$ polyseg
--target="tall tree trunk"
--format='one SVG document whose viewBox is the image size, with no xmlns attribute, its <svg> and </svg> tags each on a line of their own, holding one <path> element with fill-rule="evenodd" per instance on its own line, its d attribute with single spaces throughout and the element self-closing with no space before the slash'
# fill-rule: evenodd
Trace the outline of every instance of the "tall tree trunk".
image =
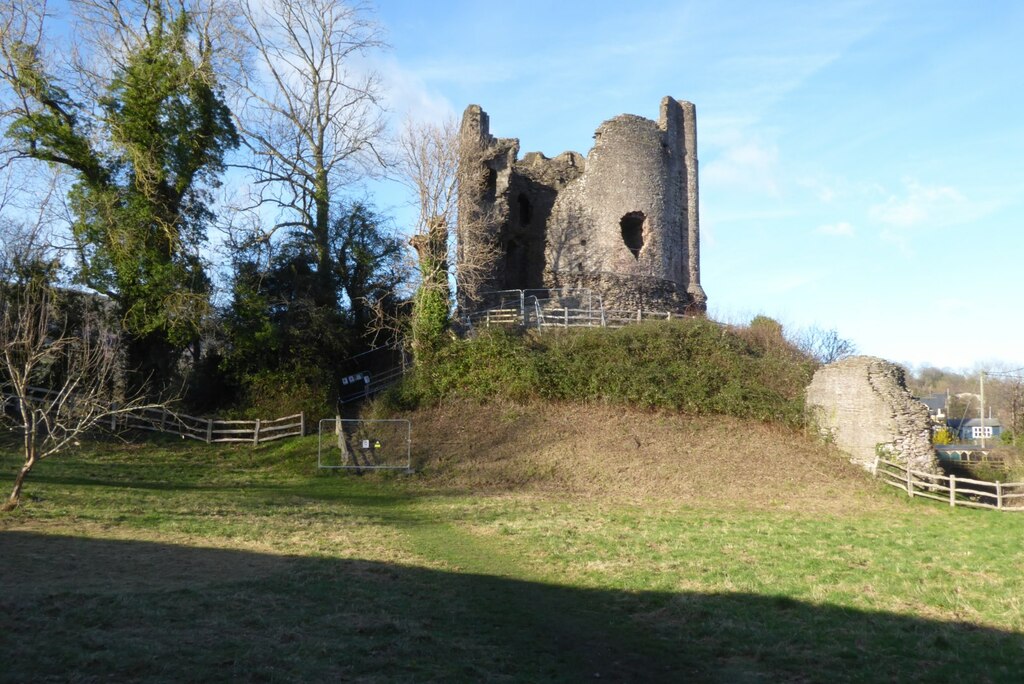
<svg viewBox="0 0 1024 684">
<path fill-rule="evenodd" d="M 337 310 L 338 302 L 334 278 L 334 265 L 330 245 L 330 194 L 326 172 L 321 172 L 318 177 L 315 201 L 315 224 L 313 228 L 317 262 L 316 286 L 315 302 L 317 306 L 332 310 Z"/>
</svg>

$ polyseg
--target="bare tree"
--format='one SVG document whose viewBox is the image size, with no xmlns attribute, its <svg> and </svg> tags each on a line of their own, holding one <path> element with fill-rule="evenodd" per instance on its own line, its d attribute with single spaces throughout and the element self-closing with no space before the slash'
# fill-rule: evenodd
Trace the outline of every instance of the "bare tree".
<svg viewBox="0 0 1024 684">
<path fill-rule="evenodd" d="M 368 16 L 368 11 L 363 5 L 349 5 L 339 0 L 267 0 L 261 3 L 242 0 L 243 38 L 255 58 L 253 68 L 238 83 L 241 100 L 235 108 L 238 128 L 244 133 L 252 154 L 251 161 L 243 165 L 255 175 L 256 206 L 274 206 L 281 212 L 274 229 L 289 227 L 309 231 L 316 245 L 320 305 L 336 306 L 338 297 L 330 282 L 332 259 L 329 241 L 331 212 L 339 200 L 341 191 L 355 180 L 384 166 L 379 146 L 385 125 L 378 74 L 358 69 L 358 59 L 384 46 L 381 30 Z"/>
<path fill-rule="evenodd" d="M 122 365 L 118 335 L 103 324 L 103 315 L 84 304 L 90 295 L 65 291 L 53 286 L 52 280 L 59 263 L 37 231 L 13 229 L 13 224 L 7 223 L 0 261 L 0 392 L 3 404 L 0 419 L 21 432 L 23 460 L 9 497 L 0 509 L 11 510 L 19 505 L 25 480 L 36 464 L 79 443 L 83 436 L 119 414 L 143 408 L 142 399 L 118 396 L 123 390 L 120 380 Z"/>
<path fill-rule="evenodd" d="M 449 230 L 455 226 L 458 194 L 458 122 L 450 116 L 439 123 L 417 122 L 409 118 L 405 120 L 402 131 L 398 139 L 396 160 L 394 166 L 398 179 L 415 195 L 418 205 L 416 234 L 427 234 L 433 223 L 442 222 Z"/>
<path fill-rule="evenodd" d="M 1021 443 L 1022 435 L 1024 435 L 1024 378 L 1019 373 L 1007 379 L 1007 387 L 1009 395 L 1008 408 L 1010 424 L 1010 428 L 1012 432 L 1012 442 L 1016 445 Z"/>
<path fill-rule="evenodd" d="M 501 254 L 495 229 L 500 224 L 497 205 L 485 208 L 470 198 L 482 197 L 489 184 L 489 177 L 492 172 L 484 160 L 484 149 L 481 141 L 460 136 L 458 143 L 458 190 L 460 197 L 455 256 L 458 299 L 461 306 L 478 304 L 485 290 L 493 285 L 494 266 Z"/>
<path fill-rule="evenodd" d="M 413 323 L 415 338 L 417 324 L 435 329 L 440 320 L 424 321 L 419 314 L 430 308 L 435 319 L 441 315 L 441 299 L 448 306 L 443 311 L 446 325 L 450 302 L 451 284 L 455 284 L 462 299 L 472 300 L 478 295 L 498 255 L 497 245 L 487 230 L 492 217 L 483 215 L 462 217 L 463 230 L 457 235 L 456 226 L 459 216 L 459 193 L 468 187 L 487 182 L 484 175 L 475 171 L 484 166 L 473 159 L 483 151 L 459 141 L 459 126 L 453 117 L 438 123 L 406 121 L 398 141 L 395 169 L 398 178 L 416 198 L 418 206 L 416 230 L 410 242 L 416 253 L 419 279 Z"/>
<path fill-rule="evenodd" d="M 1004 424 L 1004 433 L 1014 444 L 1018 444 L 1024 429 L 1024 370 L 1006 363 L 990 362 L 987 370 L 983 371 L 985 375 L 986 410 L 1001 418 Z M 979 378 L 974 378 L 972 386 L 977 388 Z"/>
<path fill-rule="evenodd" d="M 816 327 L 811 327 L 800 332 L 795 341 L 796 346 L 822 364 L 828 364 L 856 354 L 856 344 L 850 340 L 841 337 L 835 329 L 826 330 Z"/>
<path fill-rule="evenodd" d="M 454 226 L 457 208 L 457 172 L 458 168 L 457 129 L 454 119 L 449 117 L 440 123 L 419 123 L 407 118 L 398 140 L 395 168 L 397 177 L 415 197 L 418 207 L 415 231 L 409 242 L 415 253 L 416 263 L 413 270 L 417 274 L 416 293 L 413 301 L 412 346 L 415 354 L 431 346 L 448 326 L 451 294 L 449 282 L 453 251 Z"/>
</svg>

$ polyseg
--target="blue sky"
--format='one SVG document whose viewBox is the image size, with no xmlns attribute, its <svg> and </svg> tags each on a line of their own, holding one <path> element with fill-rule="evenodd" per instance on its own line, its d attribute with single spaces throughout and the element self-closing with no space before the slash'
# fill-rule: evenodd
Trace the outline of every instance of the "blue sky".
<svg viewBox="0 0 1024 684">
<path fill-rule="evenodd" d="M 376 9 L 392 47 L 378 62 L 395 115 L 435 119 L 479 103 L 490 115 L 494 135 L 520 138 L 522 152 L 537 150 L 553 156 L 567 149 L 587 153 L 600 122 L 624 112 L 656 118 L 661 97 L 671 95 L 697 104 L 701 178 L 702 278 L 713 318 L 738 322 L 766 313 L 792 328 L 819 325 L 854 340 L 860 351 L 909 364 L 965 368 L 1002 362 L 1024 366 L 1024 274 L 1024 3 L 994 1 L 968 2 L 534 2 L 501 3 L 382 0 Z"/>
</svg>

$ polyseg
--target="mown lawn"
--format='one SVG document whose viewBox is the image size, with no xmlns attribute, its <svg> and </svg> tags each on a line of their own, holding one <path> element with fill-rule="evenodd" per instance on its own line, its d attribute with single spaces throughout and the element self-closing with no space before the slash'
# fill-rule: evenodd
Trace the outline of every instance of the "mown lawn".
<svg viewBox="0 0 1024 684">
<path fill-rule="evenodd" d="M 259 447 L 221 448 L 172 442 L 98 445 L 41 465 L 29 480 L 23 509 L 0 517 L 0 679 L 7 681 L 707 681 L 738 682 L 1021 681 L 1024 677 L 1024 516 L 905 502 L 896 491 L 872 490 L 885 504 L 843 511 L 805 511 L 733 501 L 727 505 L 634 501 L 537 491 L 476 493 L 419 475 L 317 474 L 315 437 Z M 0 456 L 0 482 L 7 486 L 17 464 L 11 448 Z"/>
</svg>

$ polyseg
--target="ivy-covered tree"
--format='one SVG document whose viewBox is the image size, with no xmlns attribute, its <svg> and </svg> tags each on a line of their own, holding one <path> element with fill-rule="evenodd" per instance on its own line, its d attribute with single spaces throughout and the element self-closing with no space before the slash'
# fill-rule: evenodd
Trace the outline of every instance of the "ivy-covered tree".
<svg viewBox="0 0 1024 684">
<path fill-rule="evenodd" d="M 186 3 L 153 0 L 94 2 L 72 0 L 72 5 L 84 7 L 83 18 L 119 40 L 103 49 L 94 41 L 90 60 L 59 71 L 47 54 L 49 49 L 43 23 L 46 9 L 17 2 L 7 6 L 0 42 L 0 72 L 8 87 L 6 135 L 14 156 L 37 160 L 72 171 L 74 181 L 68 197 L 80 282 L 114 299 L 127 337 L 127 357 L 135 386 L 159 388 L 171 379 L 183 349 L 198 342 L 199 323 L 209 306 L 209 282 L 200 253 L 211 216 L 209 190 L 217 186 L 226 152 L 239 144 L 239 138 L 219 88 L 213 65 L 214 47 L 209 34 L 199 31 Z"/>
</svg>

